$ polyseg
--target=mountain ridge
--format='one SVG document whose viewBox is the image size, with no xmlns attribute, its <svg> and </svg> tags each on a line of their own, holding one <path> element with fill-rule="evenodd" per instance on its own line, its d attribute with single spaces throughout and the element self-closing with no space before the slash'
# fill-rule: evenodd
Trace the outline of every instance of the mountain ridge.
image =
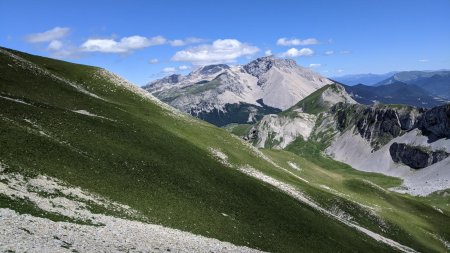
<svg viewBox="0 0 450 253">
<path fill-rule="evenodd" d="M 445 99 L 450 99 L 450 70 L 440 70 L 438 71 L 407 71 L 399 72 L 395 74 L 391 77 L 377 83 L 376 86 L 381 86 L 399 81 L 411 85 L 416 85 L 421 88 L 432 94 L 432 95 L 441 97 Z"/>
<path fill-rule="evenodd" d="M 216 117 L 208 121 L 214 123 L 221 121 L 220 116 L 228 113 L 227 107 L 231 105 L 241 113 L 247 115 L 247 119 L 259 119 L 266 114 L 264 107 L 272 108 L 268 111 L 285 110 L 320 87 L 333 82 L 308 69 L 298 66 L 294 60 L 276 58 L 272 56 L 259 58 L 245 65 L 233 66 L 223 65 L 211 65 L 198 68 L 186 76 L 169 77 L 154 81 L 143 87 L 157 97 L 180 110 L 202 118 Z M 233 116 L 221 124 L 238 123 L 245 123 L 249 121 L 233 120 Z M 202 75 L 202 72 L 206 68 L 215 70 Z M 174 85 L 173 79 L 177 81 Z"/>
<path fill-rule="evenodd" d="M 392 176 L 396 176 L 405 179 L 405 188 L 401 191 L 418 195 L 429 194 L 433 192 L 450 188 L 450 173 L 443 169 L 450 163 L 450 143 L 448 139 L 450 126 L 448 118 L 450 114 L 450 105 L 443 105 L 427 109 L 404 105 L 392 105 L 386 104 L 362 105 L 353 100 L 345 90 L 344 86 L 334 84 L 320 89 L 304 99 L 288 110 L 275 115 L 268 115 L 252 126 L 244 138 L 251 141 L 258 147 L 281 149 L 287 149 L 299 139 L 305 142 L 320 146 L 321 150 L 335 159 L 347 163 L 359 170 L 383 173 Z M 417 179 L 425 176 L 429 182 L 433 182 L 434 186 L 429 185 Z M 421 168 L 420 172 L 407 171 L 411 168 Z M 378 164 L 376 159 L 380 159 L 383 163 Z M 333 101 L 325 105 L 323 101 Z M 329 96 L 333 99 L 323 99 Z"/>
<path fill-rule="evenodd" d="M 362 84 L 370 86 L 376 85 L 378 83 L 390 77 L 396 73 L 398 73 L 398 71 L 397 71 L 386 72 L 388 73 L 378 74 L 369 73 L 365 74 L 353 74 L 341 76 L 331 77 L 331 79 L 335 80 L 344 84 L 351 86 L 359 84 Z"/>
<path fill-rule="evenodd" d="M 383 103 L 386 104 L 402 104 L 420 107 L 430 108 L 444 104 L 450 101 L 432 94 L 419 86 L 412 84 L 408 84 L 397 81 L 392 83 L 380 86 L 369 86 L 361 84 L 350 86 L 344 85 L 347 92 L 356 100 L 360 103 L 365 104 Z"/>
</svg>

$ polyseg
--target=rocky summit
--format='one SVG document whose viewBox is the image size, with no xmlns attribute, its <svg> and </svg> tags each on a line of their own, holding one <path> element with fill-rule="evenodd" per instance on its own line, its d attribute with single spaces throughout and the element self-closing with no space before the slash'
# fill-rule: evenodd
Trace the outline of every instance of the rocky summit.
<svg viewBox="0 0 450 253">
<path fill-rule="evenodd" d="M 261 119 L 265 114 L 276 113 L 287 109 L 316 90 L 333 82 L 309 69 L 299 67 L 294 60 L 277 58 L 273 56 L 267 56 L 255 60 L 245 65 L 229 66 L 224 64 L 203 66 L 185 76 L 175 75 L 156 80 L 143 87 L 143 88 L 171 106 L 214 124 L 221 126 L 232 123 L 253 123 Z"/>
</svg>

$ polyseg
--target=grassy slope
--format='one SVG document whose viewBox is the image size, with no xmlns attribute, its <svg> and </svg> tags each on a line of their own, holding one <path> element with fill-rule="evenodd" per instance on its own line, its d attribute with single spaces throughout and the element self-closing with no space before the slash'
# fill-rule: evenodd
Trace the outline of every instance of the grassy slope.
<svg viewBox="0 0 450 253">
<path fill-rule="evenodd" d="M 306 142 L 299 138 L 288 146 L 285 151 L 265 150 L 266 154 L 279 163 L 288 167 L 287 161 L 292 161 L 299 165 L 302 170 L 300 171 L 290 168 L 290 170 L 310 182 L 308 186 L 303 185 L 302 189 L 315 199 L 321 199 L 322 204 L 336 204 L 336 199 L 344 206 L 352 206 L 352 202 L 371 207 L 379 217 L 383 218 L 388 226 L 374 226 L 374 218 L 369 215 L 358 217 L 361 212 L 356 206 L 345 210 L 353 215 L 359 224 L 364 224 L 372 230 L 390 237 L 423 252 L 437 252 L 446 251 L 445 245 L 438 238 L 450 241 L 450 209 L 448 197 L 444 197 L 440 194 L 434 194 L 429 197 L 417 197 L 388 191 L 388 189 L 401 183 L 400 179 L 389 177 L 379 174 L 358 171 L 343 163 L 335 161 L 320 154 L 324 147 L 321 143 Z M 436 207 L 442 209 L 437 211 Z"/>
<path fill-rule="evenodd" d="M 326 85 L 323 87 L 315 91 L 305 98 L 290 108 L 286 110 L 279 114 L 287 116 L 292 115 L 298 115 L 293 110 L 297 109 L 301 108 L 303 112 L 311 114 L 318 114 L 324 111 L 329 108 L 327 108 L 321 104 L 320 99 L 323 92 L 329 88 L 331 88 L 336 87 L 332 84 L 330 85 Z"/>
<path fill-rule="evenodd" d="M 311 135 L 308 142 L 299 137 L 283 151 L 271 150 L 264 150 L 266 154 L 292 172 L 309 181 L 312 184 L 293 182 L 285 179 L 284 181 L 295 184 L 314 199 L 330 209 L 336 206 L 348 213 L 359 223 L 372 230 L 424 252 L 439 252 L 448 250 L 440 238 L 450 242 L 450 196 L 449 191 L 443 191 L 427 197 L 415 197 L 387 191 L 391 187 L 397 186 L 401 183 L 400 179 L 384 176 L 380 174 L 357 171 L 347 165 L 328 158 L 322 155 L 324 149 L 329 146 L 333 130 Z M 299 106 L 305 109 L 310 113 L 319 113 L 318 117 L 320 122 L 322 108 L 318 104 L 320 96 L 327 86 L 312 94 L 290 109 L 281 113 L 281 115 L 287 115 Z M 290 167 L 287 161 L 292 161 L 300 165 L 303 171 L 299 172 Z M 382 106 L 407 109 L 411 107 L 402 105 L 384 105 Z M 366 209 L 355 203 L 359 203 L 365 206 L 369 206 L 376 214 L 372 212 L 367 213 Z M 378 217 L 382 218 L 385 224 L 380 223 Z M 370 182 L 374 183 L 380 187 L 374 186 Z"/>
<path fill-rule="evenodd" d="M 222 128 L 235 135 L 241 137 L 239 136 L 244 136 L 249 132 L 253 125 L 249 124 L 240 124 L 232 123 L 227 125 L 222 127 Z"/>
<path fill-rule="evenodd" d="M 62 82 L 41 75 L 37 76 L 16 66 L 10 57 L 0 54 L 0 95 L 23 100 L 32 105 L 27 105 L 0 98 L 0 161 L 10 166 L 9 170 L 31 175 L 43 173 L 58 178 L 132 207 L 143 213 L 148 221 L 243 245 L 276 252 L 309 252 L 362 251 L 369 248 L 374 252 L 387 252 L 391 249 L 298 202 L 274 188 L 222 165 L 209 155 L 208 148 L 213 147 L 220 149 L 229 156 L 231 162 L 242 165 L 247 164 L 282 179 L 293 180 L 267 162 L 259 158 L 238 140 L 224 130 L 188 117 L 177 117 L 162 109 L 154 103 L 143 99 L 124 88 L 114 86 L 109 80 L 94 78 L 96 68 L 13 52 L 50 71 L 80 84 L 88 90 L 106 99 L 105 101 L 87 95 Z M 102 119 L 75 113 L 71 110 L 84 110 L 113 120 Z M 2 201 L 0 206 L 12 206 Z"/>
</svg>

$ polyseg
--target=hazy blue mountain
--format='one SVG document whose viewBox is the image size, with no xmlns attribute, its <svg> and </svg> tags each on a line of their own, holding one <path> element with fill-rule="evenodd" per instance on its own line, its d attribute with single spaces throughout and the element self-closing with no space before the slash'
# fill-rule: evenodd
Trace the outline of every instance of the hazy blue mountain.
<svg viewBox="0 0 450 253">
<path fill-rule="evenodd" d="M 350 86 L 359 84 L 372 85 L 377 84 L 377 83 L 386 79 L 398 72 L 394 71 L 393 72 L 389 72 L 384 74 L 374 74 L 370 73 L 366 74 L 356 74 L 348 75 L 337 77 L 332 77 L 331 79 L 335 80 L 342 83 L 346 85 L 350 85 Z"/>
<path fill-rule="evenodd" d="M 441 70 L 439 71 L 409 71 L 399 72 L 388 78 L 384 80 L 377 83 L 376 86 L 380 86 L 397 82 L 403 82 L 403 83 L 416 85 L 422 88 L 432 94 L 438 96 L 449 99 L 450 97 L 450 71 L 446 70 Z"/>
<path fill-rule="evenodd" d="M 431 94 L 431 93 L 416 85 L 410 85 L 400 82 L 393 83 L 381 86 L 371 86 L 360 84 L 353 86 L 344 85 L 344 87 L 353 99 L 362 104 L 374 104 L 376 101 L 384 104 L 403 104 L 412 106 L 429 108 L 444 104 L 449 101 L 444 99 Z"/>
</svg>

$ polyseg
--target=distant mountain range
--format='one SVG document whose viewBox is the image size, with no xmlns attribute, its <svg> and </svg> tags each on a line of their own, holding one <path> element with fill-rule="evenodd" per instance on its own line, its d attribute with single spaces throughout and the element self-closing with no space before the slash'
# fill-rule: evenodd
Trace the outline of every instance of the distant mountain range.
<svg viewBox="0 0 450 253">
<path fill-rule="evenodd" d="M 294 60 L 277 58 L 270 56 L 259 58 L 243 66 L 229 66 L 224 64 L 204 66 L 185 76 L 181 75 L 173 75 L 154 81 L 142 87 L 163 101 L 182 111 L 186 112 L 212 123 L 220 126 L 232 123 L 253 123 L 262 118 L 266 114 L 279 112 L 290 107 L 316 90 L 334 82 L 309 69 L 298 66 Z"/>
<path fill-rule="evenodd" d="M 350 75 L 332 78 L 342 84 L 350 95 L 358 102 L 364 104 L 382 103 L 387 104 L 403 104 L 421 107 L 429 108 L 450 102 L 450 71 L 444 70 L 438 71 L 414 71 L 392 72 L 384 74 L 370 74 Z"/>
<path fill-rule="evenodd" d="M 377 83 L 376 86 L 379 86 L 398 82 L 402 82 L 411 85 L 415 85 L 427 91 L 431 94 L 437 96 L 448 99 L 450 99 L 450 71 L 443 70 L 441 71 L 409 71 L 399 72 L 384 80 Z"/>
<path fill-rule="evenodd" d="M 369 85 L 374 85 L 384 80 L 389 78 L 395 74 L 399 72 L 397 71 L 394 71 L 383 74 L 374 74 L 370 73 L 366 74 L 359 74 L 347 75 L 336 77 L 332 77 L 331 79 L 335 80 L 341 83 L 351 86 L 359 84 Z"/>
<path fill-rule="evenodd" d="M 448 102 L 447 100 L 431 94 L 422 88 L 415 85 L 409 85 L 398 81 L 393 83 L 380 86 L 369 86 L 361 84 L 353 86 L 344 85 L 345 89 L 353 99 L 362 104 L 372 104 L 376 103 L 391 104 L 402 104 L 420 107 L 431 108 Z"/>
</svg>

